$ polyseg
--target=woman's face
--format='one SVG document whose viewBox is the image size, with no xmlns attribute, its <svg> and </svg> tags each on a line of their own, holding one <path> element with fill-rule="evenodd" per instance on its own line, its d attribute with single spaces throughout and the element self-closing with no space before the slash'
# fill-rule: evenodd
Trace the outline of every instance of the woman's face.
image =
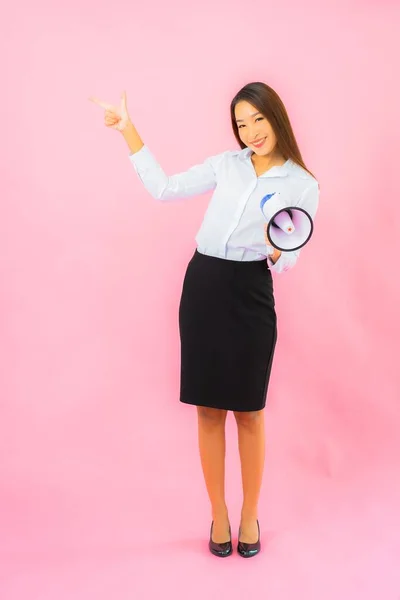
<svg viewBox="0 0 400 600">
<path fill-rule="evenodd" d="M 239 101 L 235 107 L 235 117 L 237 124 L 239 135 L 244 144 L 250 148 L 256 154 L 260 156 L 266 155 L 272 153 L 276 146 L 277 140 L 270 123 L 256 108 L 246 101 Z"/>
</svg>

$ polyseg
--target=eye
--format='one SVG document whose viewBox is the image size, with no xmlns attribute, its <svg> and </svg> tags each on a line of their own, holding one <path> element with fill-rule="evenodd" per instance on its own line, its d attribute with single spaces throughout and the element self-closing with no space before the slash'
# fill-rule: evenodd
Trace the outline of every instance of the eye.
<svg viewBox="0 0 400 600">
<path fill-rule="evenodd" d="M 264 120 L 264 117 L 259 117 L 255 119 L 256 122 L 262 120 Z M 245 126 L 245 125 L 242 124 L 238 126 L 238 130 L 239 129 Z"/>
</svg>

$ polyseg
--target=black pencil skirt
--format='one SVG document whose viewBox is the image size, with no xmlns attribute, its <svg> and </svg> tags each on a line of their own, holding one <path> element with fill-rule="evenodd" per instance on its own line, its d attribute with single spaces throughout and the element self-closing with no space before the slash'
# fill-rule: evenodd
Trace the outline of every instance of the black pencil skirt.
<svg viewBox="0 0 400 600">
<path fill-rule="evenodd" d="M 188 265 L 184 279 L 179 311 L 179 324 L 181 347 L 180 401 L 187 404 L 234 411 L 258 411 L 265 407 L 271 369 L 277 337 L 277 325 L 272 276 L 266 260 L 243 262 L 212 257 L 202 254 L 197 249 Z"/>
</svg>

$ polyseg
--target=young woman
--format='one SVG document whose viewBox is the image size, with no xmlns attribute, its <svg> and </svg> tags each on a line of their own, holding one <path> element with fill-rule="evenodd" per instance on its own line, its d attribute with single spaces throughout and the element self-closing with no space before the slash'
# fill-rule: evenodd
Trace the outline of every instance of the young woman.
<svg viewBox="0 0 400 600">
<path fill-rule="evenodd" d="M 180 401 L 197 407 L 200 457 L 212 514 L 209 548 L 214 555 L 224 557 L 232 553 L 231 530 L 225 496 L 225 423 L 228 411 L 233 411 L 237 423 L 243 492 L 243 500 L 237 550 L 242 557 L 253 557 L 261 549 L 258 507 L 264 464 L 264 409 L 277 336 L 277 323 L 271 272 L 280 273 L 293 268 L 301 251 L 282 253 L 270 245 L 259 201 L 267 194 L 278 191 L 294 205 L 304 207 L 314 218 L 319 200 L 319 184 L 304 164 L 285 107 L 276 92 L 264 83 L 256 82 L 244 86 L 232 100 L 230 108 L 233 132 L 240 148 L 215 155 L 181 173 L 168 176 L 143 142 L 129 117 L 125 92 L 118 107 L 90 98 L 105 109 L 105 125 L 121 132 L 130 150 L 130 160 L 144 186 L 154 198 L 166 202 L 179 198 L 194 196 L 214 190 L 196 239 L 197 247 L 186 269 L 179 311 L 179 322 L 181 345 L 181 376 Z"/>
</svg>

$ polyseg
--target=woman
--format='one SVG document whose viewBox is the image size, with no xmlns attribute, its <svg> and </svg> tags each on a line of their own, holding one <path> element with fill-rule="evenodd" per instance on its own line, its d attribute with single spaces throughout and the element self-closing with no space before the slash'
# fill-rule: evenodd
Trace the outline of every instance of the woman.
<svg viewBox="0 0 400 600">
<path fill-rule="evenodd" d="M 130 150 L 130 160 L 144 186 L 154 198 L 164 201 L 193 196 L 214 190 L 196 239 L 197 247 L 186 270 L 179 311 L 179 321 L 181 344 L 181 378 L 180 401 L 197 407 L 200 457 L 212 514 L 209 548 L 215 556 L 226 557 L 232 553 L 231 531 L 225 496 L 225 423 L 228 411 L 233 411 L 237 424 L 243 488 L 243 501 L 237 549 L 242 557 L 252 557 L 261 549 L 258 516 L 258 504 L 264 465 L 264 409 L 277 335 L 276 316 L 271 272 L 280 273 L 293 268 L 301 251 L 283 253 L 272 247 L 267 236 L 265 220 L 260 208 L 260 200 L 268 193 L 279 192 L 293 204 L 304 207 L 314 218 L 320 194 L 318 183 L 303 161 L 285 107 L 276 92 L 264 83 L 255 82 L 244 86 L 233 99 L 230 108 L 233 131 L 240 148 L 215 155 L 179 174 L 167 176 L 150 151 L 144 144 L 129 117 L 124 92 L 119 108 L 91 98 L 105 110 L 105 125 L 121 132 Z"/>
</svg>

